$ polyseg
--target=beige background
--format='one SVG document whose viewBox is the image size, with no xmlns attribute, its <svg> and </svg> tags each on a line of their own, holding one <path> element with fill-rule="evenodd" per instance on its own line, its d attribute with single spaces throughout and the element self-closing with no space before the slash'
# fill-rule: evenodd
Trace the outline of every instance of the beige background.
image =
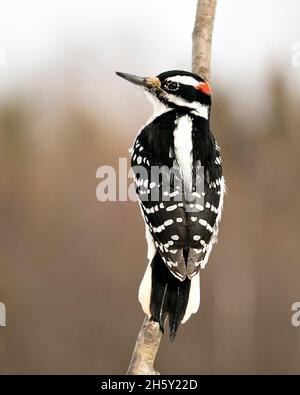
<svg viewBox="0 0 300 395">
<path fill-rule="evenodd" d="M 2 2 L 0 40 L 4 46 L 6 65 L 0 66 L 0 298 L 7 308 L 7 326 L 0 329 L 0 373 L 122 373 L 126 371 L 135 339 L 144 316 L 137 301 L 137 289 L 146 265 L 146 247 L 143 224 L 137 204 L 130 202 L 97 202 L 96 197 L 96 169 L 103 164 L 117 166 L 119 157 L 128 157 L 128 150 L 139 128 L 152 111 L 142 94 L 113 74 L 115 70 L 145 75 L 176 68 L 190 69 L 191 35 L 196 1 L 169 1 L 90 1 L 36 2 Z M 299 76 L 300 58 L 292 47 L 300 41 L 299 1 L 265 1 L 257 14 L 258 1 L 221 1 L 217 13 L 213 52 L 213 91 L 212 129 L 221 146 L 228 189 L 218 243 L 202 276 L 201 309 L 179 331 L 174 344 L 164 335 L 156 365 L 162 373 L 176 374 L 225 373 L 300 373 L 300 329 L 291 325 L 291 304 L 300 300 L 299 227 L 300 201 L 299 131 L 300 117 Z"/>
</svg>

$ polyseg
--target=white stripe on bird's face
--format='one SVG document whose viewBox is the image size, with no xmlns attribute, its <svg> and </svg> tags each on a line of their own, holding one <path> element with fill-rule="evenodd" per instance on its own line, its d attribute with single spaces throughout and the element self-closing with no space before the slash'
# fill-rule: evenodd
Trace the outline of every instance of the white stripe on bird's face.
<svg viewBox="0 0 300 395">
<path fill-rule="evenodd" d="M 202 104 L 196 101 L 192 102 L 189 102 L 186 100 L 173 94 L 167 93 L 165 93 L 164 96 L 167 100 L 167 101 L 181 107 L 191 108 L 190 109 L 195 112 L 195 114 L 202 117 L 206 119 L 208 119 L 209 111 L 208 106 Z"/>
<path fill-rule="evenodd" d="M 178 75 L 176 76 L 167 78 L 166 81 L 175 82 L 185 85 L 187 85 L 195 87 L 198 85 L 199 85 L 199 81 L 194 78 L 191 76 L 184 76 Z"/>
<path fill-rule="evenodd" d="M 170 94 L 165 92 L 164 97 L 166 101 L 174 104 L 181 107 L 186 107 L 191 109 L 196 115 L 206 119 L 208 119 L 209 115 L 209 107 L 198 102 L 189 102 L 173 94 Z M 149 92 L 145 91 L 146 95 L 153 105 L 153 109 L 154 113 L 152 117 L 147 121 L 147 124 L 151 122 L 154 118 L 168 111 L 172 110 L 172 107 L 160 101 L 156 96 Z"/>
</svg>

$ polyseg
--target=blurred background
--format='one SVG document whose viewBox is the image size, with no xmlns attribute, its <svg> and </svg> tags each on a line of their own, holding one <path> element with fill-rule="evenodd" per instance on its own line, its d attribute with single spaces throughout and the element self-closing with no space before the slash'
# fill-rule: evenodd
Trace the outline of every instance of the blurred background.
<svg viewBox="0 0 300 395">
<path fill-rule="evenodd" d="M 128 151 L 139 128 L 152 111 L 142 93 L 114 75 L 115 70 L 142 75 L 155 75 L 168 69 L 191 69 L 191 39 L 196 7 L 196 0 L 111 0 L 33 1 L 1 0 L 0 5 L 0 302 L 6 303 L 7 327 L 0 327 L 0 373 L 65 373 L 120 374 L 126 372 L 138 331 L 143 320 L 143 313 L 137 300 L 137 290 L 147 263 L 143 221 L 135 202 L 99 202 L 96 198 L 96 171 L 99 166 L 110 165 L 118 169 L 119 157 L 129 157 Z M 300 373 L 300 327 L 291 326 L 292 304 L 300 300 L 299 227 L 300 203 L 300 172 L 299 159 L 300 133 L 300 3 L 296 0 L 218 0 L 212 55 L 212 82 L 213 92 L 212 129 L 222 149 L 224 169 L 228 190 L 219 238 L 206 269 L 202 273 L 200 311 L 181 327 L 174 343 L 163 337 L 156 363 L 158 370 L 164 374 L 239 373 Z"/>
</svg>

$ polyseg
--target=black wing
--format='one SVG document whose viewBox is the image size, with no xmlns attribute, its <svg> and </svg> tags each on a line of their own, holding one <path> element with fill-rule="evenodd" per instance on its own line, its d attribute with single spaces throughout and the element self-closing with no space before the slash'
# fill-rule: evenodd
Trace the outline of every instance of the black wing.
<svg viewBox="0 0 300 395">
<path fill-rule="evenodd" d="M 215 152 L 210 159 L 204 158 L 205 149 L 193 142 L 195 149 L 193 153 L 194 161 L 194 174 L 193 191 L 188 197 L 184 185 L 174 154 L 174 145 L 173 134 L 176 117 L 175 111 L 170 111 L 157 118 L 151 123 L 143 128 L 135 141 L 132 152 L 132 166 L 135 177 L 136 191 L 145 221 L 163 260 L 175 277 L 184 280 L 186 276 L 190 278 L 198 272 L 200 266 L 204 266 L 208 257 L 216 230 L 218 211 L 220 204 L 222 176 L 220 159 L 214 139 L 209 131 L 209 140 L 198 135 L 199 131 L 203 133 L 203 126 L 198 124 L 196 119 L 192 121 L 196 126 L 193 131 L 193 139 L 209 145 L 206 150 Z M 199 166 L 205 162 L 203 171 L 197 172 Z M 197 189 L 198 181 L 202 182 L 202 190 Z"/>
</svg>

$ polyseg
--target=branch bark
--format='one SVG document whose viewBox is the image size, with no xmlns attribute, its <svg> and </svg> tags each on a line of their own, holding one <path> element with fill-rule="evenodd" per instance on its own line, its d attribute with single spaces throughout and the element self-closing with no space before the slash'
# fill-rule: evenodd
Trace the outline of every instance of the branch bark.
<svg viewBox="0 0 300 395">
<path fill-rule="evenodd" d="M 211 53 L 212 35 L 216 5 L 217 0 L 198 0 L 196 16 L 192 38 L 193 42 L 192 61 L 192 71 L 201 76 L 208 81 L 210 80 L 210 65 Z M 158 323 L 149 320 L 146 315 L 139 333 L 135 346 L 130 364 L 127 373 L 129 375 L 151 375 L 160 374 L 154 370 L 154 362 L 160 344 L 161 334 Z"/>
<path fill-rule="evenodd" d="M 149 320 L 146 315 L 138 336 L 135 346 L 131 361 L 127 373 L 129 375 L 155 375 L 159 373 L 154 370 L 154 363 L 155 359 L 159 346 L 161 338 L 161 334 L 158 323 Z"/>
<path fill-rule="evenodd" d="M 196 16 L 192 38 L 193 43 L 192 56 L 192 71 L 196 74 L 202 76 L 205 80 L 210 81 L 211 48 L 212 46 L 212 36 L 215 14 L 217 0 L 198 0 Z"/>
</svg>

